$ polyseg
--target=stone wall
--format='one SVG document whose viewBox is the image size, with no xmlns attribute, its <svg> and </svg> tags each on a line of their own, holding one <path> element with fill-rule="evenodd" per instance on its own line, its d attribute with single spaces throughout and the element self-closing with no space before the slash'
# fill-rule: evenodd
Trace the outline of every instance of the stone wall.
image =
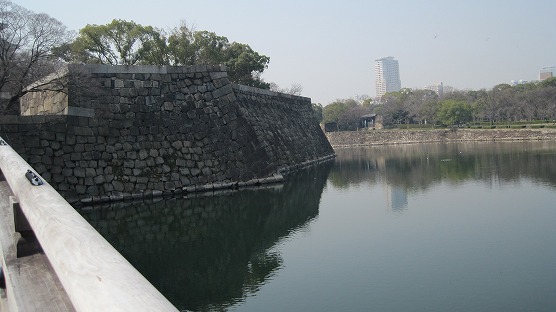
<svg viewBox="0 0 556 312">
<path fill-rule="evenodd" d="M 65 99 L 57 93 L 46 92 L 30 94 L 22 100 L 22 111 L 35 114 L 28 116 L 0 116 L 0 135 L 9 143 L 51 184 L 70 202 L 104 201 L 219 188 L 231 188 L 254 183 L 279 180 L 284 171 L 333 156 L 333 151 L 313 116 L 307 113 L 311 110 L 310 99 L 237 86 L 229 82 L 224 66 L 197 66 L 193 67 L 70 65 L 66 79 Z M 56 105 L 44 105 L 56 97 Z M 299 140 L 294 139 L 299 134 L 307 136 Z M 65 107 L 61 112 L 57 107 Z"/>
<path fill-rule="evenodd" d="M 439 129 L 435 130 L 381 130 L 334 132 L 327 132 L 326 135 L 331 145 L 335 147 L 350 146 L 362 146 L 394 144 L 434 142 L 473 141 L 506 141 L 529 140 L 556 140 L 556 129 Z"/>
<path fill-rule="evenodd" d="M 239 85 L 234 85 L 234 90 L 241 114 L 254 129 L 264 150 L 280 167 L 280 172 L 286 172 L 304 166 L 307 161 L 320 158 L 324 155 L 332 155 L 333 153 L 327 140 L 314 116 L 310 99 L 286 94 L 280 94 L 265 90 Z"/>
</svg>

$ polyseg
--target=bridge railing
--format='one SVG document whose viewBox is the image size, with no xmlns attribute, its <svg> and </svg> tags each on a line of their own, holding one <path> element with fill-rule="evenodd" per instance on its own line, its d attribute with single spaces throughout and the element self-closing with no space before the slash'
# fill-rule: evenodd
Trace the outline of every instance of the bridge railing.
<svg viewBox="0 0 556 312">
<path fill-rule="evenodd" d="M 55 190 L 44 180 L 41 185 L 35 178 L 41 179 L 23 158 L 0 138 L 0 168 L 8 184 L 31 228 L 76 311 L 178 311 L 175 307 L 141 274 L 116 250 Z"/>
</svg>

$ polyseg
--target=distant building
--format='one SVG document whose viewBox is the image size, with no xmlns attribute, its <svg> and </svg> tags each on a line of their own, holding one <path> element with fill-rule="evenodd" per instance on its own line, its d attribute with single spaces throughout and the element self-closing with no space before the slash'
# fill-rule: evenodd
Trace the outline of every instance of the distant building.
<svg viewBox="0 0 556 312">
<path fill-rule="evenodd" d="M 360 123 L 359 127 L 365 129 L 374 129 L 375 127 L 375 125 L 377 114 L 367 114 L 360 117 L 359 122 Z"/>
<path fill-rule="evenodd" d="M 433 91 L 440 97 L 442 97 L 444 94 L 444 86 L 442 82 L 436 84 L 425 86 L 424 90 L 429 90 Z"/>
<path fill-rule="evenodd" d="M 523 84 L 525 84 L 529 83 L 529 81 L 521 79 L 522 80 L 512 80 L 510 81 L 510 85 L 515 86 Z"/>
<path fill-rule="evenodd" d="M 389 92 L 398 92 L 401 88 L 401 83 L 399 71 L 399 62 L 392 57 L 385 57 L 380 59 L 375 60 L 375 70 L 376 96 L 379 98 L 385 94 Z"/>
<path fill-rule="evenodd" d="M 392 212 L 399 214 L 403 214 L 407 210 L 408 202 L 408 197 L 407 190 L 402 186 L 394 186 L 388 185 L 386 188 L 386 201 L 388 208 L 390 208 Z"/>
<path fill-rule="evenodd" d="M 442 82 L 431 85 L 425 86 L 424 89 L 434 91 L 439 97 L 443 97 L 444 95 L 449 94 L 457 90 L 453 87 L 448 85 L 444 85 Z"/>
<path fill-rule="evenodd" d="M 546 79 L 554 77 L 555 67 L 544 67 L 546 68 L 542 68 L 539 73 L 539 80 L 542 81 Z"/>
</svg>

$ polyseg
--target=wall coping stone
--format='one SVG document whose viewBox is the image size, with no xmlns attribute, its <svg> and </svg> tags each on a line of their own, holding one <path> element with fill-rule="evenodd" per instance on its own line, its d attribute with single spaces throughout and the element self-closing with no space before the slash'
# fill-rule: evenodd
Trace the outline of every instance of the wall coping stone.
<svg viewBox="0 0 556 312">
<path fill-rule="evenodd" d="M 46 83 L 62 78 L 68 75 L 68 73 L 73 73 L 85 71 L 94 74 L 132 74 L 136 73 L 147 74 L 164 74 L 181 73 L 185 74 L 189 73 L 206 72 L 226 72 L 227 70 L 226 65 L 205 65 L 183 66 L 149 65 L 119 65 L 97 64 L 67 64 L 60 67 L 60 69 L 51 74 L 28 85 L 24 90 L 31 90 Z"/>
<path fill-rule="evenodd" d="M 94 109 L 82 108 L 81 107 L 67 106 L 64 110 L 64 114 L 67 115 L 73 116 L 88 117 L 95 117 L 95 113 Z"/>
<path fill-rule="evenodd" d="M 299 99 L 311 101 L 311 98 L 284 93 L 276 92 L 264 89 L 248 86 L 237 84 L 232 84 L 233 89 L 236 91 L 248 93 L 252 93 L 261 95 L 272 96 L 282 97 L 292 99 Z"/>
</svg>

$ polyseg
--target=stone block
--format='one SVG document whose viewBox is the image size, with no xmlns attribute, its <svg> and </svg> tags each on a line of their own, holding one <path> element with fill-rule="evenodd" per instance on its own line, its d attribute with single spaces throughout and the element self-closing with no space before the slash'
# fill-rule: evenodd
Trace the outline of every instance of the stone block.
<svg viewBox="0 0 556 312">
<path fill-rule="evenodd" d="M 122 148 L 124 152 L 128 152 L 132 150 L 133 148 L 133 147 L 129 142 L 125 142 L 122 144 Z"/>
<path fill-rule="evenodd" d="M 124 191 L 124 184 L 122 182 L 114 180 L 113 182 L 112 180 L 112 185 L 115 191 L 122 192 Z"/>
<path fill-rule="evenodd" d="M 87 193 L 87 187 L 83 185 L 77 185 L 76 184 L 75 189 L 78 195 L 83 195 Z"/>
</svg>

